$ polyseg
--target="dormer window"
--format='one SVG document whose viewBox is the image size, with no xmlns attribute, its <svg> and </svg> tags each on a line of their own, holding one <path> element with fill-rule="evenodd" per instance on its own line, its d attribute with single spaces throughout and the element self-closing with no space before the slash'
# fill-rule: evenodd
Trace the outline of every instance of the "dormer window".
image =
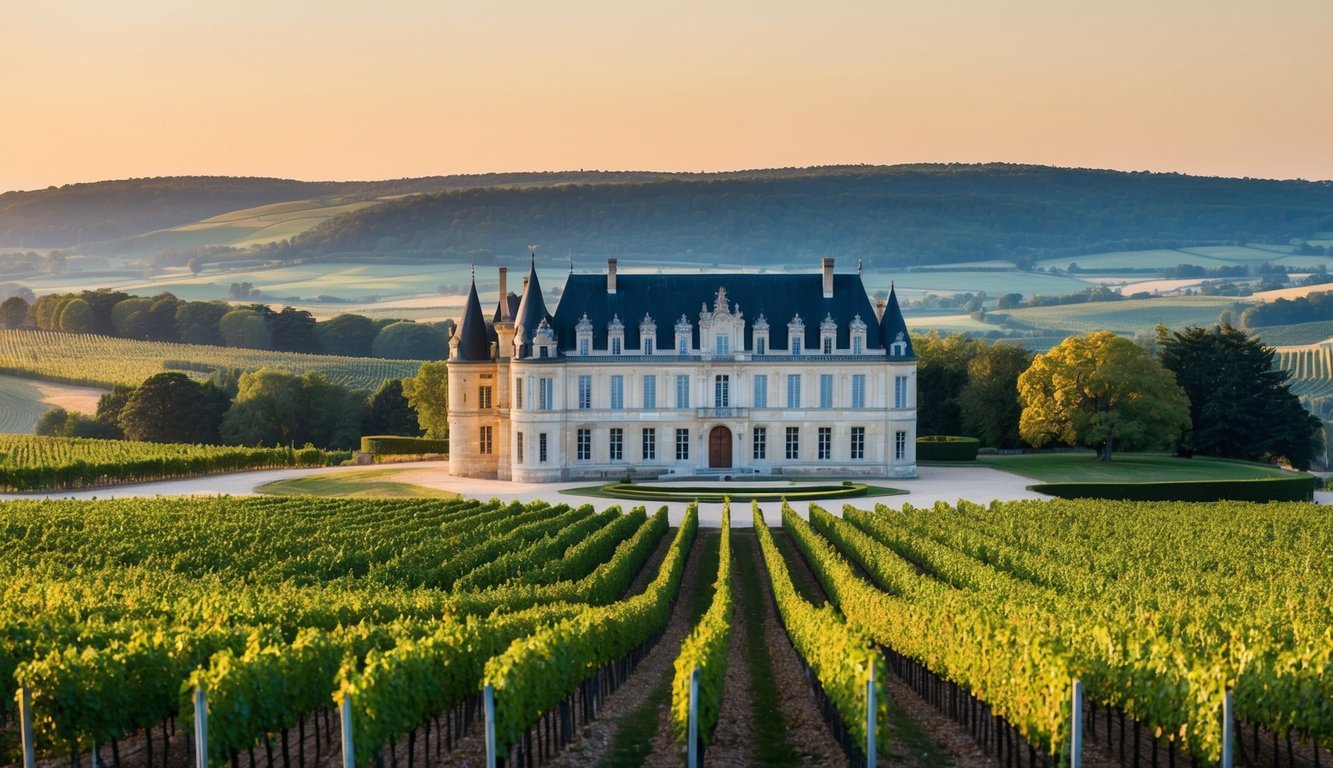
<svg viewBox="0 0 1333 768">
<path fill-rule="evenodd" d="M 756 355 L 767 355 L 769 339 L 769 325 L 764 315 L 761 313 L 753 325 L 753 332 L 752 349 Z"/>
<path fill-rule="evenodd" d="M 803 339 L 805 328 L 803 321 L 798 313 L 793 318 L 788 326 L 789 346 L 790 355 L 802 355 Z"/>
<path fill-rule="evenodd" d="M 902 357 L 907 355 L 907 342 L 903 333 L 899 332 L 896 336 L 894 341 L 889 345 L 890 351 L 890 356 L 897 357 Z"/>
<path fill-rule="evenodd" d="M 650 314 L 645 314 L 639 326 L 640 341 L 642 354 L 646 355 L 650 355 L 654 354 L 655 344 L 655 340 L 657 329 L 654 321 Z"/>
<path fill-rule="evenodd" d="M 861 319 L 859 314 L 856 314 L 849 326 L 852 348 L 852 354 L 857 355 L 864 354 L 867 326 Z"/>
<path fill-rule="evenodd" d="M 542 319 L 536 330 L 533 344 L 537 351 L 538 358 L 552 358 L 556 356 L 555 351 L 556 342 L 555 333 L 546 319 Z"/>
<path fill-rule="evenodd" d="M 678 355 L 689 355 L 692 327 L 686 316 L 682 314 L 675 327 L 675 331 L 676 351 Z"/>
<path fill-rule="evenodd" d="M 582 315 L 575 328 L 578 352 L 579 356 L 589 356 L 591 351 L 593 326 L 586 312 Z"/>
<path fill-rule="evenodd" d="M 834 353 L 837 325 L 829 313 L 820 325 L 821 349 L 824 355 L 830 355 Z"/>
<path fill-rule="evenodd" d="M 622 354 L 624 343 L 624 327 L 617 315 L 613 315 L 613 319 L 608 325 L 608 332 L 609 346 L 611 355 L 618 356 Z"/>
</svg>

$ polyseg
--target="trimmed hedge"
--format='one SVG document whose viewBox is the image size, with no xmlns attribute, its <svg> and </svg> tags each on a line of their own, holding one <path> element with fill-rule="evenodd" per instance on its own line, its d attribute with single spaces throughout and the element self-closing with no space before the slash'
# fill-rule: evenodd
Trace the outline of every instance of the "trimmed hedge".
<svg viewBox="0 0 1333 768">
<path fill-rule="evenodd" d="M 447 454 L 449 449 L 449 442 L 447 438 L 440 440 L 417 437 L 393 436 L 363 436 L 361 440 L 360 451 L 374 455 L 417 455 L 430 453 Z"/>
<path fill-rule="evenodd" d="M 958 436 L 941 436 L 937 435 L 918 437 L 916 443 L 917 461 L 930 461 L 959 462 L 974 461 L 977 457 L 980 446 L 980 439 Z"/>
<path fill-rule="evenodd" d="M 1065 482 L 1045 483 L 1028 486 L 1030 490 L 1067 499 L 1089 498 L 1115 500 L 1150 501 L 1192 501 L 1203 502 L 1227 500 L 1264 502 L 1269 501 L 1310 501 L 1319 484 L 1319 479 L 1311 474 L 1291 477 L 1225 480 L 1170 481 L 1133 483 Z"/>
<path fill-rule="evenodd" d="M 734 502 L 750 501 L 809 500 L 848 498 L 864 495 L 868 489 L 865 484 L 847 482 L 839 485 L 787 486 L 765 486 L 757 483 L 748 489 L 745 484 L 729 487 L 682 485 L 678 487 L 648 486 L 625 483 L 613 483 L 600 488 L 601 493 L 608 496 L 633 500 L 658 501 L 685 501 L 718 502 L 728 499 Z"/>
</svg>

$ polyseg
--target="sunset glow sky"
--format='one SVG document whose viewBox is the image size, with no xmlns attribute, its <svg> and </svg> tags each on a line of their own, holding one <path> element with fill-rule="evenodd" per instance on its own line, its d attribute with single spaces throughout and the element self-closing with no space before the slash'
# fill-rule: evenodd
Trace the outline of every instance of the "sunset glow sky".
<svg viewBox="0 0 1333 768">
<path fill-rule="evenodd" d="M 135 176 L 215 174 L 325 179 L 372 179 L 468 172 L 575 169 L 706 170 L 854 163 L 1001 161 L 1238 176 L 1333 179 L 1333 3 L 1328 0 L 1070 0 L 811 2 L 732 0 L 507 2 L 156 0 L 0 1 L 0 191 Z"/>
</svg>

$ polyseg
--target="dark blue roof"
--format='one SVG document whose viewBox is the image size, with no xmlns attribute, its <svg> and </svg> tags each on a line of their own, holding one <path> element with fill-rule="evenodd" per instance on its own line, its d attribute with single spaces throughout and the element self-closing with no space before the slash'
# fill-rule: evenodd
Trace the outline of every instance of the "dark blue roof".
<svg viewBox="0 0 1333 768">
<path fill-rule="evenodd" d="M 896 296 L 896 291 L 892 286 L 881 322 L 881 336 L 887 346 L 900 338 L 906 343 L 906 355 L 892 355 L 892 349 L 887 350 L 892 357 L 914 357 L 910 332 L 908 330 Z"/>
<path fill-rule="evenodd" d="M 511 322 L 517 315 L 518 308 L 520 304 L 520 297 L 512 292 L 507 293 L 508 312 Z M 501 318 L 502 300 L 497 302 L 496 308 L 491 319 L 492 324 L 500 322 Z"/>
<path fill-rule="evenodd" d="M 456 330 L 459 341 L 456 359 L 462 361 L 490 361 L 490 335 L 481 310 L 474 280 L 471 286 L 462 318 Z"/>
<path fill-rule="evenodd" d="M 514 316 L 516 334 L 521 331 L 526 342 L 525 347 L 530 347 L 534 339 L 536 330 L 543 319 L 550 320 L 551 316 L 546 308 L 536 270 L 534 258 L 523 294 Z"/>
<path fill-rule="evenodd" d="M 711 311 L 719 287 L 725 288 L 733 310 L 738 304 L 747 325 L 745 349 L 751 349 L 753 325 L 762 313 L 769 324 L 769 347 L 773 350 L 788 349 L 788 324 L 797 313 L 805 326 L 803 348 L 813 351 L 818 349 L 821 322 L 830 314 L 837 324 L 837 347 L 850 348 L 850 323 L 857 314 L 867 327 L 866 344 L 868 351 L 885 349 L 876 315 L 859 275 L 835 274 L 832 298 L 824 298 L 822 274 L 729 273 L 697 274 L 619 274 L 616 294 L 608 294 L 606 275 L 571 275 L 565 285 L 553 323 L 560 349 L 572 349 L 576 336 L 575 327 L 585 311 L 594 328 L 594 347 L 606 347 L 607 325 L 616 314 L 625 326 L 625 344 L 628 349 L 640 348 L 639 326 L 646 312 L 656 323 L 656 346 L 660 349 L 674 348 L 675 324 L 683 313 L 692 325 L 693 347 L 699 348 L 699 312 L 702 304 Z"/>
</svg>

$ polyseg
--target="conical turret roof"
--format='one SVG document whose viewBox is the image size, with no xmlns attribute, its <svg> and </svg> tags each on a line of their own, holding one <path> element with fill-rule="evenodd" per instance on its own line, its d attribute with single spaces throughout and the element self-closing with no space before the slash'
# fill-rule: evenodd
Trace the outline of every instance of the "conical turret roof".
<svg viewBox="0 0 1333 768">
<path fill-rule="evenodd" d="M 490 342 L 484 317 L 481 309 L 474 278 L 469 293 L 462 318 L 457 328 L 456 334 L 459 340 L 455 360 L 471 362 L 488 361 L 490 357 Z"/>
<path fill-rule="evenodd" d="M 881 320 L 881 337 L 888 356 L 896 358 L 915 357 L 910 336 L 897 299 L 895 289 L 891 286 L 887 304 Z M 896 346 L 896 342 L 904 342 L 906 347 Z"/>
</svg>

